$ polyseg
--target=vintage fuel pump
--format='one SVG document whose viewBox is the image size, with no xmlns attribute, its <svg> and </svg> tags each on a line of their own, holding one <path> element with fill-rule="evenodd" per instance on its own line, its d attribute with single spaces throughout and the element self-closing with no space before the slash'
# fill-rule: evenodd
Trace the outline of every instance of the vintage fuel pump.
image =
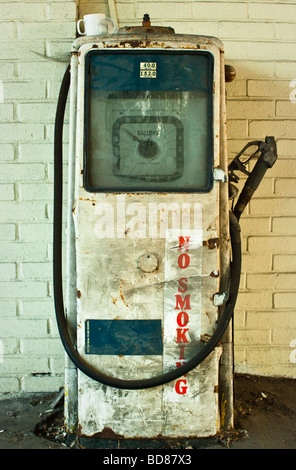
<svg viewBox="0 0 296 470">
<path fill-rule="evenodd" d="M 234 79 L 234 69 L 224 66 L 223 47 L 218 38 L 176 34 L 171 27 L 152 27 L 146 14 L 142 26 L 125 27 L 112 34 L 79 37 L 73 44 L 71 63 L 64 76 L 57 109 L 55 132 L 54 231 L 54 292 L 57 321 L 62 341 L 66 351 L 65 422 L 67 431 L 88 437 L 141 438 L 178 438 L 213 436 L 224 426 L 233 427 L 233 347 L 231 321 L 240 281 L 241 259 L 239 218 L 267 170 L 276 161 L 276 145 L 273 137 L 249 143 L 227 168 L 226 137 L 225 82 Z M 64 312 L 62 281 L 62 229 L 63 121 L 69 87 L 70 91 L 70 123 L 67 234 L 66 289 L 66 308 Z M 257 163 L 250 173 L 243 155 L 249 146 L 256 146 Z M 239 180 L 236 170 L 247 175 L 246 183 L 236 204 L 232 185 Z"/>
</svg>

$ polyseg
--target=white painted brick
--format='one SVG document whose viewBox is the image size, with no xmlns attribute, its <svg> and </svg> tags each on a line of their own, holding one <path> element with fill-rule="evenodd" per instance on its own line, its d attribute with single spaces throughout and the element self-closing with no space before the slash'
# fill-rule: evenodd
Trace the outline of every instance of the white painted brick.
<svg viewBox="0 0 296 470">
<path fill-rule="evenodd" d="M 284 293 L 275 293 L 274 296 L 274 304 L 275 308 L 284 309 L 289 309 L 295 311 L 296 293 L 294 292 L 289 292 Z"/>
<path fill-rule="evenodd" d="M 0 37 L 0 41 L 10 41 L 16 37 L 16 30 L 15 23 L 11 22 L 3 22 L 1 25 Z"/>
<path fill-rule="evenodd" d="M 49 373 L 48 375 L 32 376 L 31 374 L 24 377 L 22 381 L 24 389 L 28 393 L 32 392 L 39 393 L 37 392 L 43 393 L 45 390 L 49 392 L 57 392 L 60 388 L 64 386 L 64 374 L 53 374 Z M 64 370 L 61 367 L 60 370 Z"/>
<path fill-rule="evenodd" d="M 36 20 L 41 21 L 46 19 L 46 4 L 42 2 L 38 3 L 39 2 L 1 2 L 1 20 L 31 20 L 34 18 L 36 22 Z"/>
<path fill-rule="evenodd" d="M 246 328 L 247 329 L 240 330 L 242 329 L 236 329 L 237 339 L 238 343 L 242 345 L 255 345 L 266 344 L 269 342 L 270 336 L 270 330 L 262 329 L 264 330 L 250 330 Z"/>
<path fill-rule="evenodd" d="M 280 157 L 287 158 L 293 158 L 295 153 L 295 150 L 296 140 L 290 139 L 279 139 L 277 140 L 277 144 L 278 154 L 282 156 Z M 279 167 L 281 161 L 277 161 L 277 167 Z"/>
<path fill-rule="evenodd" d="M 21 338 L 38 338 L 47 336 L 47 324 L 46 319 L 38 319 L 18 318 L 14 318 L 8 317 L 5 322 L 2 322 L 1 329 L 1 336 L 6 337 L 13 338 L 18 337 L 18 332 L 21 331 Z"/>
<path fill-rule="evenodd" d="M 296 255 L 292 256 L 293 255 L 274 255 L 273 258 L 273 267 L 274 271 L 279 272 L 283 271 L 286 272 L 296 272 Z"/>
<path fill-rule="evenodd" d="M 30 142 L 25 143 L 20 143 L 19 148 L 19 157 L 21 162 L 47 162 L 53 160 L 53 147 L 52 143 L 44 142 L 36 142 L 34 143 Z"/>
<path fill-rule="evenodd" d="M 20 239 L 23 241 L 41 240 L 46 241 L 52 241 L 52 224 L 48 223 L 43 223 L 39 221 L 36 223 L 20 223 Z"/>
<path fill-rule="evenodd" d="M 289 99 L 289 101 L 277 101 L 276 104 L 276 116 L 295 119 L 296 115 L 296 103 L 292 103 Z"/>
<path fill-rule="evenodd" d="M 8 42 L 0 41 L 1 55 L 1 59 L 10 61 L 21 60 L 30 60 L 35 61 L 37 57 L 38 59 L 42 58 L 46 59 L 45 50 L 45 40 L 16 40 Z"/>
<path fill-rule="evenodd" d="M 226 62 L 230 60 L 241 59 L 242 55 L 244 57 L 248 57 L 248 43 L 245 41 L 233 41 L 225 40 L 224 42 L 223 40 L 225 54 L 225 58 Z"/>
<path fill-rule="evenodd" d="M 276 75 L 278 78 L 289 79 L 290 81 L 294 78 L 296 78 L 296 63 L 294 62 L 282 61 L 275 63 L 275 67 Z"/>
<path fill-rule="evenodd" d="M 275 291 L 284 290 L 290 290 L 294 288 L 296 281 L 296 274 L 292 273 L 286 274 L 280 273 L 273 273 L 265 274 L 259 273 L 261 274 L 247 274 L 247 288 L 256 290 L 260 284 L 260 288 L 264 290 L 277 290 Z"/>
<path fill-rule="evenodd" d="M 5 80 L 12 79 L 15 77 L 15 72 L 14 74 L 15 69 L 15 65 L 13 62 L 7 61 L 3 61 L 1 62 L 0 63 L 0 76 L 1 80 Z"/>
<path fill-rule="evenodd" d="M 266 216 L 267 214 L 271 214 L 279 216 L 286 216 L 294 213 L 295 208 L 296 198 L 273 198 L 255 199 L 255 198 L 250 201 L 250 214 L 255 215 L 262 215 Z"/>
<path fill-rule="evenodd" d="M 52 263 L 40 263 L 34 262 L 32 263 L 22 263 L 22 266 L 21 266 L 23 278 L 27 280 L 47 280 L 51 281 L 52 279 Z M 0 264 L 0 268 L 1 270 L 1 265 Z M 0 272 L 0 277 L 1 275 L 1 271 Z"/>
<path fill-rule="evenodd" d="M 253 309 L 259 310 L 272 308 L 272 293 L 269 291 L 259 291 L 255 292 L 240 292 L 238 296 L 236 308 L 240 310 Z"/>
<path fill-rule="evenodd" d="M 263 254 L 262 252 L 259 259 L 257 255 L 252 255 L 248 253 L 244 253 L 242 257 L 242 272 L 253 273 L 257 272 L 261 273 L 264 272 L 268 272 L 271 270 L 272 264 L 272 255 L 268 253 L 269 254 Z"/>
<path fill-rule="evenodd" d="M 53 197 L 53 186 L 51 183 L 47 183 L 43 182 L 45 183 L 30 183 L 26 184 L 26 183 L 20 185 L 20 189 L 21 199 L 23 201 L 33 201 L 40 200 L 51 201 Z"/>
<path fill-rule="evenodd" d="M 16 316 L 17 306 L 17 301 L 9 299 L 1 299 L 0 302 L 0 311 L 1 323 L 3 320 L 3 318 L 8 317 L 14 317 Z"/>
<path fill-rule="evenodd" d="M 1 338 L 2 346 L 2 350 L 4 358 L 5 361 L 5 355 L 18 354 L 20 351 L 20 342 L 18 338 L 5 337 L 7 338 Z"/>
<path fill-rule="evenodd" d="M 47 15 L 49 20 L 64 21 L 70 21 L 74 22 L 76 19 L 76 6 L 75 2 L 62 2 L 58 1 L 60 2 L 51 2 L 48 6 L 48 10 Z"/>
<path fill-rule="evenodd" d="M 2 184 L 1 187 L 0 200 L 3 201 L 10 201 L 14 200 L 15 197 L 14 186 L 13 184 Z"/>
<path fill-rule="evenodd" d="M 283 158 L 279 158 L 273 168 L 269 170 L 269 177 L 275 176 L 276 177 L 290 177 L 295 175 L 296 169 L 296 161 L 295 159 Z"/>
<path fill-rule="evenodd" d="M 47 286 L 47 282 L 39 282 L 17 281 L 11 282 L 2 282 L 2 292 L 0 292 L 0 296 L 3 298 L 42 298 L 46 296 L 48 292 Z"/>
<path fill-rule="evenodd" d="M 85 14 L 99 13 L 97 12 L 106 14 L 106 16 L 110 16 L 108 4 L 107 0 L 94 1 L 82 0 L 79 3 L 79 13 L 78 17 L 82 19 Z M 116 9 L 118 16 L 119 21 L 123 17 L 119 14 L 120 10 L 122 1 L 120 2 L 116 2 Z"/>
<path fill-rule="evenodd" d="M 252 100 L 228 100 L 227 105 L 227 115 L 229 119 L 240 119 L 263 118 L 270 118 L 275 116 L 275 101 L 264 101 L 260 100 L 256 101 Z"/>
<path fill-rule="evenodd" d="M 263 237 L 250 237 L 248 240 L 248 250 L 250 254 L 259 255 L 262 253 L 285 254 L 289 253 L 291 254 L 296 253 L 295 237 L 287 236 L 283 239 L 283 237 L 279 236 L 266 237 L 262 236 Z"/>
<path fill-rule="evenodd" d="M 290 85 L 290 81 L 278 80 L 248 80 L 247 85 L 248 96 L 253 97 L 275 97 L 278 99 L 280 98 L 289 99 L 290 94 L 291 90 Z"/>
<path fill-rule="evenodd" d="M 284 178 L 282 179 L 277 179 L 275 182 L 275 194 L 278 196 L 285 196 L 294 197 L 295 195 L 296 178 Z"/>
<path fill-rule="evenodd" d="M 0 122 L 8 122 L 13 120 L 13 104 L 11 103 L 0 103 Z"/>
<path fill-rule="evenodd" d="M 48 298 L 46 299 L 37 299 L 32 302 L 29 300 L 23 299 L 21 303 L 20 312 L 21 317 L 35 318 L 46 318 L 54 316 L 54 307 L 53 300 Z"/>
<path fill-rule="evenodd" d="M 32 122 L 55 122 L 56 103 L 48 103 L 44 102 L 40 103 L 35 103 L 21 103 L 19 106 L 19 117 L 21 121 Z"/>
<path fill-rule="evenodd" d="M 72 43 L 74 38 L 70 39 L 72 40 L 48 40 L 46 43 L 46 53 L 47 57 L 52 58 L 53 58 L 64 61 L 68 63 L 70 63 L 71 56 L 70 53 Z"/>
<path fill-rule="evenodd" d="M 63 75 L 62 73 L 61 78 L 59 81 L 55 81 L 49 80 L 47 84 L 47 98 L 55 101 L 56 103 L 58 98 L 61 85 L 61 82 Z M 70 61 L 66 60 L 64 62 L 64 70 L 66 70 L 66 63 L 68 66 L 69 62 Z"/>
<path fill-rule="evenodd" d="M 253 138 L 262 138 L 262 136 L 270 135 L 274 135 L 275 137 L 279 136 L 287 138 L 291 138 L 295 137 L 296 133 L 296 120 L 278 120 L 276 121 L 272 120 L 266 121 L 268 120 L 253 120 L 255 121 L 250 121 L 249 126 L 249 136 Z"/>
<path fill-rule="evenodd" d="M 29 374 L 33 374 L 50 373 L 49 366 L 47 358 L 43 357 L 36 356 L 14 355 L 10 355 L 12 356 L 7 356 L 1 365 L 1 370 L 2 374 L 16 374 L 20 375 Z"/>
<path fill-rule="evenodd" d="M 26 22 L 18 23 L 18 39 L 42 39 L 59 38 L 63 39 L 68 38 L 73 41 L 76 36 L 76 27 L 74 22 L 57 21 L 55 22 L 37 22 Z M 60 19 L 63 20 L 63 18 Z"/>
<path fill-rule="evenodd" d="M 0 241 L 7 240 L 7 241 L 10 240 L 11 241 L 15 240 L 16 234 L 16 225 L 12 223 L 5 223 L 5 222 L 0 224 Z"/>
<path fill-rule="evenodd" d="M 206 19 L 225 20 L 226 18 L 229 20 L 237 20 L 246 19 L 248 15 L 248 8 L 246 3 L 240 2 L 231 1 L 227 2 L 193 2 L 193 15 L 195 18 Z"/>
<path fill-rule="evenodd" d="M 226 22 L 220 22 L 219 37 L 222 41 L 225 39 L 235 39 L 233 40 L 244 39 L 252 40 L 261 39 L 275 39 L 275 25 L 270 23 L 258 22 L 254 22 L 254 23 L 250 21 L 246 22 L 240 22 L 228 21 Z"/>
<path fill-rule="evenodd" d="M 16 264 L 14 263 L 0 263 L 0 281 L 10 281 L 15 279 L 16 277 Z"/>
<path fill-rule="evenodd" d="M 272 62 L 245 60 L 236 59 L 231 61 L 231 65 L 235 66 L 236 72 L 236 77 L 235 81 L 227 85 L 230 89 L 232 84 L 233 85 L 239 80 L 253 79 L 255 78 L 262 79 L 262 77 L 267 78 L 275 78 L 275 64 Z"/>
<path fill-rule="evenodd" d="M 33 123 L 12 123 L 4 124 L 0 123 L 0 142 L 7 142 L 7 137 L 9 134 L 11 142 L 28 141 L 37 140 L 44 140 L 44 125 L 40 123 L 41 124 Z"/>
<path fill-rule="evenodd" d="M 286 217 L 282 216 L 284 217 L 273 217 L 272 222 L 272 233 L 278 235 L 280 234 L 284 236 L 287 235 L 295 235 L 296 233 L 296 217 Z"/>
<path fill-rule="evenodd" d="M 19 100 L 23 100 L 25 101 L 30 100 L 45 99 L 46 87 L 44 82 L 33 81 L 33 83 L 28 81 L 29 82 L 8 82 L 4 83 L 4 101 Z"/>
<path fill-rule="evenodd" d="M 63 354 L 63 349 L 62 344 L 60 339 L 54 338 L 32 338 L 25 338 L 21 340 L 21 347 L 22 353 L 29 355 L 36 355 L 40 356 L 44 355 L 48 355 L 48 351 L 50 351 L 51 356 L 60 356 L 64 357 Z"/>
<path fill-rule="evenodd" d="M 32 80 L 33 77 L 36 80 L 43 80 L 48 79 L 49 76 L 51 80 L 56 80 L 61 82 L 63 75 L 66 70 L 66 65 L 61 62 L 52 61 L 54 60 L 50 59 L 46 61 L 37 61 L 21 62 L 19 65 L 19 78 L 26 80 Z"/>
<path fill-rule="evenodd" d="M 144 4 L 136 3 L 136 17 L 142 19 L 144 14 L 150 11 L 153 12 L 153 17 L 156 20 L 165 18 L 166 20 L 173 19 L 177 19 L 192 18 L 192 6 L 190 2 L 184 2 L 180 1 L 172 2 L 168 1 L 166 4 L 166 8 L 163 8 L 163 5 L 159 2 L 147 2 Z"/>
<path fill-rule="evenodd" d="M 45 179 L 45 165 L 42 163 L 31 163 L 27 164 L 21 163 L 16 163 L 6 163 L 1 165 L 1 170 L 0 181 L 12 182 L 19 181 L 40 181 Z M 26 123 L 24 128 L 21 124 L 17 127 L 12 127 L 15 132 L 15 136 L 17 137 L 17 128 L 21 129 L 21 131 L 25 131 L 29 132 L 30 125 Z M 7 125 L 7 130 L 11 130 L 10 125 Z M 12 134 L 10 134 L 10 138 L 12 138 Z M 30 135 L 27 135 L 28 140 Z M 31 126 L 34 128 L 35 125 Z M 0 127 L 1 130 L 1 124 Z"/>
<path fill-rule="evenodd" d="M 13 261 L 17 262 L 24 261 L 29 261 L 33 259 L 37 261 L 47 261 L 47 243 L 38 242 L 31 243 L 27 242 L 2 242 L 2 248 L 0 254 L 0 261 Z"/>
<path fill-rule="evenodd" d="M 228 98 L 232 97 L 246 97 L 247 93 L 247 84 L 245 80 L 235 80 L 235 81 L 226 85 L 227 93 Z M 226 108 L 227 110 L 228 105 L 227 103 Z"/>
<path fill-rule="evenodd" d="M 231 138 L 239 138 L 241 139 L 247 136 L 247 120 L 228 120 L 228 128 L 227 126 L 228 132 L 228 136 Z"/>
<path fill-rule="evenodd" d="M 14 159 L 14 154 L 15 152 L 14 145 L 9 143 L 3 143 L 1 144 L 0 145 L 0 161 L 10 161 Z"/>
<path fill-rule="evenodd" d="M 174 20 L 168 21 L 162 21 L 162 26 L 169 26 L 173 28 L 177 34 L 186 34 L 207 35 L 212 36 L 219 37 L 219 23 L 212 21 L 201 21 L 197 20 L 187 20 L 182 22 Z"/>
<path fill-rule="evenodd" d="M 251 42 L 248 44 L 249 56 L 250 59 L 259 59 L 272 61 L 276 58 L 277 59 L 293 61 L 295 57 L 296 49 L 296 44 L 291 42 L 279 42 Z"/>
<path fill-rule="evenodd" d="M 296 18 L 296 5 L 291 3 L 285 3 L 277 2 L 279 3 L 271 2 L 262 2 L 258 1 L 249 3 L 249 18 L 254 19 L 263 20 L 261 19 L 269 20 L 273 20 L 278 23 L 282 22 L 286 22 L 288 18 L 292 19 L 292 20 Z"/>
<path fill-rule="evenodd" d="M 276 25 L 275 23 L 276 37 L 279 40 L 289 41 L 287 40 L 295 41 L 296 39 L 296 31 L 295 22 L 294 24 L 286 23 L 277 23 Z M 296 19 L 296 15 L 295 13 L 295 17 Z"/>
<path fill-rule="evenodd" d="M 0 393 L 8 394 L 6 392 L 15 393 L 20 391 L 19 385 L 19 381 L 17 377 L 13 378 L 14 377 L 7 377 L 1 376 L 0 387 Z"/>
</svg>

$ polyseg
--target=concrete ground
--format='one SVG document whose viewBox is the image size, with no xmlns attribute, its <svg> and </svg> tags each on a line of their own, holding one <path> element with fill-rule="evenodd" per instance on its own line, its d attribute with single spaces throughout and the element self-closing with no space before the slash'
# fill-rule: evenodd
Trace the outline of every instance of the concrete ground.
<svg viewBox="0 0 296 470">
<path fill-rule="evenodd" d="M 101 440 L 95 444 L 95 448 L 108 449 L 116 448 L 125 449 L 141 449 L 148 448 L 159 449 L 163 448 L 172 449 L 296 449 L 296 380 L 237 375 L 235 379 L 235 432 L 209 439 L 193 439 L 180 442 L 174 441 L 154 441 L 148 444 L 141 441 L 133 442 L 129 441 Z M 9 397 L 0 399 L 0 449 L 73 449 L 90 447 L 87 442 L 72 440 L 63 432 L 63 398 L 57 394 L 36 394 L 17 397 Z"/>
</svg>

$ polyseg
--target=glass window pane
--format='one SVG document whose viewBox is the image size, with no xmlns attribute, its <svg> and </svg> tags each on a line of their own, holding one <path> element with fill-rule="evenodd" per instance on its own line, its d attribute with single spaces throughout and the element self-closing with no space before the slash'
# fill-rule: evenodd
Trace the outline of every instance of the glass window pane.
<svg viewBox="0 0 296 470">
<path fill-rule="evenodd" d="M 90 191 L 210 191 L 212 182 L 212 56 L 208 53 L 175 53 L 153 52 L 105 53 L 95 51 L 88 54 L 86 73 L 85 173 L 85 188 Z"/>
</svg>

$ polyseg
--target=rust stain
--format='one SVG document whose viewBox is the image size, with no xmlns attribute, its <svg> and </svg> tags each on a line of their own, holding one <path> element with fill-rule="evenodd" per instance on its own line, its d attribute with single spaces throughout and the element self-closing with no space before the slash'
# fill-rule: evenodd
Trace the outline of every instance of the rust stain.
<svg viewBox="0 0 296 470">
<path fill-rule="evenodd" d="M 116 303 L 118 299 L 111 296 L 113 304 L 116 305 Z"/>
<path fill-rule="evenodd" d="M 124 436 L 120 434 L 115 433 L 111 428 L 107 427 L 104 428 L 103 431 L 99 432 L 96 433 L 91 436 L 86 435 L 82 433 L 82 427 L 80 423 L 77 428 L 77 435 L 80 437 L 91 437 L 96 438 L 115 439 L 120 439 L 124 438 Z"/>
<path fill-rule="evenodd" d="M 207 343 L 209 341 L 211 337 L 209 334 L 202 334 L 200 338 L 201 340 L 201 342 Z"/>
<path fill-rule="evenodd" d="M 120 286 L 120 296 L 122 301 L 125 305 L 125 306 L 129 308 L 129 306 L 126 302 L 124 298 L 122 290 L 122 286 Z"/>
<path fill-rule="evenodd" d="M 206 246 L 211 250 L 219 247 L 219 238 L 211 238 L 211 239 L 203 241 L 203 245 Z"/>
<path fill-rule="evenodd" d="M 78 299 L 81 298 L 81 291 L 77 289 L 77 297 Z"/>
<path fill-rule="evenodd" d="M 132 48 L 145 47 L 145 44 L 143 40 L 130 40 L 132 41 L 128 41 L 128 43 L 130 46 Z M 121 42 L 120 45 L 122 45 L 122 46 L 126 47 L 126 42 Z"/>
<path fill-rule="evenodd" d="M 123 439 L 124 437 L 123 435 L 116 433 L 110 428 L 109 427 L 105 427 L 102 432 L 95 433 L 92 437 L 96 438 L 115 439 Z"/>
<path fill-rule="evenodd" d="M 211 277 L 218 278 L 219 276 L 219 271 L 212 271 L 210 274 Z"/>
<path fill-rule="evenodd" d="M 227 400 L 224 399 L 224 393 L 222 394 L 221 403 L 221 426 L 224 427 L 226 411 L 226 406 Z"/>
</svg>

